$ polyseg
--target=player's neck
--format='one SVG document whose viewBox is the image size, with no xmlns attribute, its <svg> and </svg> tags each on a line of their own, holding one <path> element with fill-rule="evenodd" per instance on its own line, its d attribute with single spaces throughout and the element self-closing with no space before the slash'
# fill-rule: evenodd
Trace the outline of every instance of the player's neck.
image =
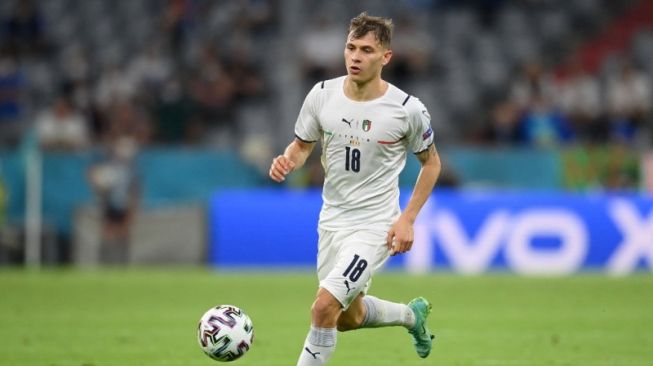
<svg viewBox="0 0 653 366">
<path fill-rule="evenodd" d="M 356 101 L 368 101 L 376 99 L 384 95 L 389 87 L 388 83 L 379 77 L 375 78 L 364 83 L 358 83 L 346 77 L 343 90 L 346 97 Z"/>
</svg>

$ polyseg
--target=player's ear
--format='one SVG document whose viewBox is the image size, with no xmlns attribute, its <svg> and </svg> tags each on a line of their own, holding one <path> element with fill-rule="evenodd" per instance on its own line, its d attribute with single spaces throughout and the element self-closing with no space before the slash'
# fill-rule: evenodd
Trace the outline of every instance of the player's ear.
<svg viewBox="0 0 653 366">
<path fill-rule="evenodd" d="M 390 61 L 392 57 L 392 53 L 393 54 L 391 49 L 386 49 L 383 56 L 383 62 L 382 60 L 383 66 L 386 66 Z"/>
</svg>

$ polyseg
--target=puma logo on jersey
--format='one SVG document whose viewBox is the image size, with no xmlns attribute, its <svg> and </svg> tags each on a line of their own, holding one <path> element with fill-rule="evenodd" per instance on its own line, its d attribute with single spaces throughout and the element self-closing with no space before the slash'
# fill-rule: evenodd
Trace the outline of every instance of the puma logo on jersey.
<svg viewBox="0 0 653 366">
<path fill-rule="evenodd" d="M 344 280 L 344 283 L 347 288 L 347 292 L 346 295 L 348 295 L 351 290 L 355 289 L 355 287 L 350 287 L 349 282 L 346 280 Z"/>
<path fill-rule="evenodd" d="M 319 352 L 314 352 L 316 353 L 311 352 L 311 350 L 307 347 L 305 347 L 305 349 L 310 355 L 314 357 L 314 359 L 317 359 L 317 355 L 321 353 Z"/>
<path fill-rule="evenodd" d="M 348 124 L 351 129 L 351 124 L 353 120 L 353 119 L 350 121 L 348 121 L 344 118 L 343 117 L 341 121 Z"/>
</svg>

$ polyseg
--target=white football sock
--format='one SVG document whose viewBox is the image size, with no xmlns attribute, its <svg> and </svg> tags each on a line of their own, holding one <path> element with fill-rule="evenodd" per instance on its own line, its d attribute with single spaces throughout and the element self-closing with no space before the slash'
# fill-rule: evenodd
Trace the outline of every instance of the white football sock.
<svg viewBox="0 0 653 366">
<path fill-rule="evenodd" d="M 298 361 L 296 366 L 320 366 L 325 365 L 328 360 L 335 349 L 337 332 L 336 328 L 320 328 L 312 326 L 306 339 Z"/>
<path fill-rule="evenodd" d="M 399 303 L 395 303 L 380 299 L 373 296 L 367 295 L 363 297 L 363 302 L 366 308 L 366 316 L 360 328 L 371 328 L 401 325 L 409 329 L 413 327 L 415 323 L 415 316 L 412 310 L 407 305 Z"/>
</svg>

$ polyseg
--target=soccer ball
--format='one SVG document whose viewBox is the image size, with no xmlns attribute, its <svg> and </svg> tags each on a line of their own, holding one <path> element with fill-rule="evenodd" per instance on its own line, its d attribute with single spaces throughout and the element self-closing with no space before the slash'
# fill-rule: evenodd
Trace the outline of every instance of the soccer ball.
<svg viewBox="0 0 653 366">
<path fill-rule="evenodd" d="M 253 325 L 251 320 L 247 314 L 241 309 L 235 306 L 229 305 L 222 305 L 209 309 L 201 318 L 198 325 L 198 339 L 201 349 L 211 358 L 218 361 L 232 361 L 237 359 L 244 355 L 250 348 L 254 338 Z"/>
</svg>

